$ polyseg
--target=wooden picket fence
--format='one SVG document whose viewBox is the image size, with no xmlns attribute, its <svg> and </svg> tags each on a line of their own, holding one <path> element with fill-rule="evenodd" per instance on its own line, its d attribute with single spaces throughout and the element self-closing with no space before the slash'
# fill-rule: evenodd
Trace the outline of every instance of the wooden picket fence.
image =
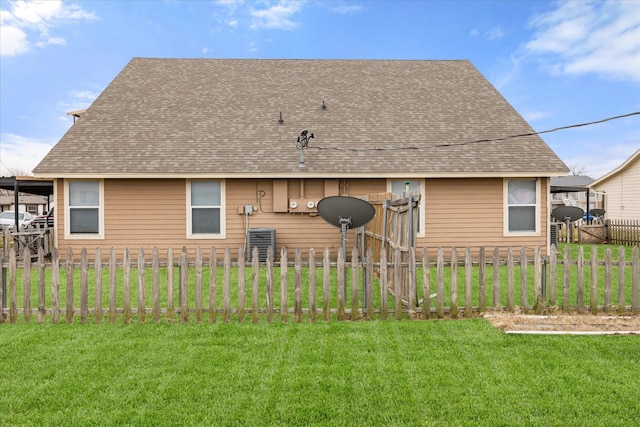
<svg viewBox="0 0 640 427">
<path fill-rule="evenodd" d="M 0 322 L 16 323 L 19 318 L 28 323 L 34 315 L 38 322 L 60 322 L 63 315 L 66 322 L 117 322 L 177 321 L 242 322 L 249 317 L 251 322 L 279 320 L 286 323 L 291 315 L 296 322 L 309 321 L 393 319 L 467 318 L 489 311 L 545 312 L 640 313 L 638 301 L 639 247 L 633 247 L 632 260 L 626 260 L 624 247 L 620 247 L 617 259 L 609 248 L 604 260 L 598 260 L 595 246 L 588 261 L 581 246 L 576 260 L 570 259 L 568 245 L 562 255 L 553 250 L 548 258 L 541 256 L 540 248 L 535 248 L 532 260 L 523 246 L 519 251 L 508 248 L 505 258 L 496 247 L 491 255 L 481 248 L 477 260 L 472 260 L 470 249 L 445 251 L 422 249 L 419 256 L 411 249 L 406 264 L 399 249 L 394 250 L 388 261 L 386 250 L 381 247 L 379 260 L 375 263 L 370 249 L 363 264 L 355 247 L 348 263 L 341 252 L 332 260 L 326 248 L 318 261 L 313 248 L 304 261 L 300 250 L 296 250 L 292 260 L 284 247 L 277 261 L 269 248 L 266 262 L 261 262 L 255 252 L 250 263 L 245 262 L 245 250 L 240 248 L 234 261 L 227 247 L 219 260 L 215 247 L 205 257 L 199 248 L 191 259 L 186 249 L 175 257 L 171 249 L 163 260 L 156 248 L 149 258 L 141 248 L 135 260 L 126 249 L 121 260 L 113 248 L 104 257 L 99 247 L 90 261 L 88 250 L 82 249 L 79 260 L 69 248 L 64 260 L 54 248 L 51 261 L 46 263 L 42 248 L 35 263 L 26 255 L 18 263 L 16 251 L 12 249 L 8 260 L 2 262 L 3 275 L 0 290 Z M 409 287 L 408 302 L 388 296 L 400 294 L 401 286 Z M 406 284 L 403 278 L 403 268 L 408 271 Z M 278 304 L 274 299 L 279 290 Z"/>
</svg>

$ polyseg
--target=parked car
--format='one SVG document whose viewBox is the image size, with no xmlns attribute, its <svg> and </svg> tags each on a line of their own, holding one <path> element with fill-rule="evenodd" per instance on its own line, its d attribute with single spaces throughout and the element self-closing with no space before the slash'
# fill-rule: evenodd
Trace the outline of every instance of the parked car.
<svg viewBox="0 0 640 427">
<path fill-rule="evenodd" d="M 594 217 L 591 213 L 584 212 L 583 217 L 582 216 L 583 221 L 593 221 L 597 219 L 598 218 Z"/>
<path fill-rule="evenodd" d="M 51 207 L 48 212 L 42 215 L 38 216 L 33 219 L 32 224 L 40 227 L 44 227 L 44 225 L 47 225 L 51 229 L 54 225 L 54 207 Z"/>
<path fill-rule="evenodd" d="M 0 228 L 7 226 L 11 229 L 15 226 L 15 211 L 5 211 L 0 214 Z M 20 227 L 23 228 L 29 225 L 33 221 L 34 217 L 33 215 L 27 212 L 18 212 L 18 222 Z"/>
</svg>

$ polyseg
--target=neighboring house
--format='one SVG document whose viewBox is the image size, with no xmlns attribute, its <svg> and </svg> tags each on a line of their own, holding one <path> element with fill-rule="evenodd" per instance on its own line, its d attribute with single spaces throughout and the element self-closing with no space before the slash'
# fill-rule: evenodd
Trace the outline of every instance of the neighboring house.
<svg viewBox="0 0 640 427">
<path fill-rule="evenodd" d="M 591 183 L 589 187 L 594 190 L 604 193 L 606 218 L 618 220 L 640 219 L 640 149 L 639 149 L 620 166 Z"/>
<path fill-rule="evenodd" d="M 34 215 L 40 215 L 48 211 L 48 201 L 46 196 L 32 195 L 26 195 L 20 194 L 18 197 L 18 212 L 28 212 Z M 0 212 L 9 211 L 15 211 L 15 197 L 12 193 L 11 195 L 4 195 L 0 196 Z"/>
<path fill-rule="evenodd" d="M 551 177 L 551 190 L 552 196 L 551 205 L 551 210 L 561 206 L 573 206 L 580 207 L 583 211 L 587 212 L 587 203 L 589 206 L 589 210 L 594 209 L 604 209 L 603 205 L 604 201 L 603 194 L 590 189 L 589 184 L 595 180 L 589 176 L 575 175 L 577 176 L 557 177 Z"/>
<path fill-rule="evenodd" d="M 154 246 L 162 250 L 201 247 L 206 254 L 215 245 L 219 255 L 228 246 L 236 254 L 246 243 L 247 228 L 275 229 L 276 252 L 286 245 L 289 251 L 330 248 L 334 254 L 341 245 L 340 230 L 324 222 L 316 210 L 317 201 L 330 195 L 360 196 L 387 191 L 402 192 L 407 181 L 422 194 L 417 247 L 508 247 L 547 248 L 549 240 L 550 177 L 567 175 L 569 169 L 514 109 L 469 61 L 157 59 L 133 58 L 37 166 L 34 175 L 54 180 L 58 247 L 62 253 L 71 247 L 77 254 L 82 247 L 137 251 L 142 246 L 148 254 Z M 314 139 L 300 138 L 305 129 Z"/>
</svg>

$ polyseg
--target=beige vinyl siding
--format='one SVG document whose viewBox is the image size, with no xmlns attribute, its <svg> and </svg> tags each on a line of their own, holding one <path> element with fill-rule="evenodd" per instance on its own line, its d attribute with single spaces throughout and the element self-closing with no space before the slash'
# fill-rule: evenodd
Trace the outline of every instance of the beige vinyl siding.
<svg viewBox="0 0 640 427">
<path fill-rule="evenodd" d="M 173 248 L 175 257 L 185 246 L 192 254 L 198 246 L 207 254 L 215 246 L 220 258 L 226 246 L 230 248 L 235 259 L 239 249 L 245 246 L 246 228 L 272 228 L 276 230 L 276 249 L 278 256 L 283 246 L 287 247 L 291 259 L 298 247 L 307 255 L 310 248 L 315 248 L 319 260 L 324 247 L 328 247 L 334 257 L 341 244 L 341 234 L 339 229 L 326 223 L 317 213 L 273 213 L 273 179 L 225 179 L 226 217 L 224 239 L 188 239 L 186 229 L 187 217 L 186 194 L 188 188 L 186 179 L 104 179 L 104 204 L 105 228 L 104 239 L 64 240 L 64 180 L 57 180 L 56 216 L 58 245 L 64 256 L 68 247 L 72 248 L 78 259 L 80 251 L 85 246 L 92 254 L 98 246 L 106 257 L 110 248 L 115 248 L 119 258 L 127 246 L 135 257 L 142 246 L 148 255 L 157 246 L 163 257 L 169 247 Z M 542 183 L 540 236 L 524 237 L 503 237 L 503 179 L 489 179 L 426 179 L 425 184 L 426 236 L 417 240 L 418 248 L 484 247 L 488 248 L 526 245 L 532 249 L 536 246 L 546 247 L 546 224 L 547 212 L 546 179 Z M 349 179 L 339 181 L 340 194 L 356 197 L 387 191 L 386 179 Z M 289 199 L 303 198 L 316 201 L 324 197 L 324 179 L 290 179 L 287 183 Z M 239 213 L 239 208 L 246 205 L 254 206 L 254 215 L 246 216 Z M 350 254 L 355 234 L 352 230 L 348 234 L 348 251 Z"/>
<path fill-rule="evenodd" d="M 503 231 L 504 211 L 503 178 L 488 178 L 486 179 L 427 179 L 425 185 L 425 238 L 418 238 L 418 246 L 437 249 L 438 247 L 449 248 L 453 247 L 464 248 L 468 246 L 476 250 L 482 247 L 488 248 L 514 246 L 518 248 L 523 245 L 532 250 L 538 245 L 546 252 L 547 238 L 547 207 L 546 180 L 541 181 L 540 234 L 535 236 L 505 236 Z"/>
<path fill-rule="evenodd" d="M 633 162 L 628 164 L 627 167 L 618 172 L 594 187 L 595 190 L 605 192 L 605 218 L 610 219 L 621 220 L 640 219 L 640 157 L 637 157 Z"/>
</svg>

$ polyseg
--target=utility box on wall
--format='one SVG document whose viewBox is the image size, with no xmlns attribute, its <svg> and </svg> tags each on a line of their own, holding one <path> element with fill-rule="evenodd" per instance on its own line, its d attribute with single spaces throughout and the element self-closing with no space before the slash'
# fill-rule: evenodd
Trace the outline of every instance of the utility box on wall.
<svg viewBox="0 0 640 427">
<path fill-rule="evenodd" d="M 250 263 L 252 260 L 253 250 L 254 246 L 258 248 L 258 258 L 260 262 L 265 262 L 267 258 L 267 253 L 268 247 L 271 247 L 275 258 L 276 254 L 276 244 L 275 229 L 271 228 L 253 228 L 247 230 L 247 258 Z"/>
</svg>

